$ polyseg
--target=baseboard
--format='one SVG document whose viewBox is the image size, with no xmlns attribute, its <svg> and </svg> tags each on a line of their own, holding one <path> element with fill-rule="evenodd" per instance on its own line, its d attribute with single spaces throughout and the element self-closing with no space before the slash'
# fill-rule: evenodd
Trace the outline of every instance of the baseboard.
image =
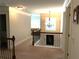
<svg viewBox="0 0 79 59">
<path fill-rule="evenodd" d="M 27 38 L 29 39 L 24 39 L 16 43 L 15 42 L 15 46 L 17 46 L 24 42 L 25 41 L 26 41 L 31 38 Z"/>
<path fill-rule="evenodd" d="M 52 46 L 42 45 L 36 45 L 36 47 L 41 47 L 52 48 L 61 48 L 59 47 Z"/>
</svg>

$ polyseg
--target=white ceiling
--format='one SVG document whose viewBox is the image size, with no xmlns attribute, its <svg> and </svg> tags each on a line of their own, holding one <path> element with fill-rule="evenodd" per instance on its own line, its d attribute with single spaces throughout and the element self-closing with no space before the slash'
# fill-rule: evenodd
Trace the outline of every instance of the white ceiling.
<svg viewBox="0 0 79 59">
<path fill-rule="evenodd" d="M 22 5 L 31 10 L 44 8 L 57 7 L 59 7 L 63 5 L 65 0 L 0 0 L 0 5 L 4 5 L 13 6 L 17 6 Z"/>
</svg>

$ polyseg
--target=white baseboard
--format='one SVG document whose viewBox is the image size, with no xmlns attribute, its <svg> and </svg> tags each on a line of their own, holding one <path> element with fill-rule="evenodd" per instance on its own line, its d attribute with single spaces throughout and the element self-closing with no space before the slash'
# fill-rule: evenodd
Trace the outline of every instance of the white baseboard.
<svg viewBox="0 0 79 59">
<path fill-rule="evenodd" d="M 36 47 L 41 47 L 52 48 L 61 48 L 59 47 L 52 46 L 42 45 L 36 45 Z"/>
<path fill-rule="evenodd" d="M 15 43 L 15 46 L 17 46 L 24 42 L 25 41 L 26 41 L 31 38 L 27 38 L 29 39 L 24 39 L 20 41 Z"/>
</svg>

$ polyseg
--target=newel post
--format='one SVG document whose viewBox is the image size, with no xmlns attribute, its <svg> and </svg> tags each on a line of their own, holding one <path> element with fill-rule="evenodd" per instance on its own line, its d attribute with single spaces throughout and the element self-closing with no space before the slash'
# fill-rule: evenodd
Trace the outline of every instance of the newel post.
<svg viewBox="0 0 79 59">
<path fill-rule="evenodd" d="M 13 45 L 12 51 L 13 55 L 12 53 L 12 59 L 16 59 L 15 52 L 15 36 L 12 37 Z"/>
</svg>

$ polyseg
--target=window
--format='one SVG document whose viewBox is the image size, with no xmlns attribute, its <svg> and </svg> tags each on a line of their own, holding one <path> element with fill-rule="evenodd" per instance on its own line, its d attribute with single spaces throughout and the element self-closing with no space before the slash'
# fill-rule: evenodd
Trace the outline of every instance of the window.
<svg viewBox="0 0 79 59">
<path fill-rule="evenodd" d="M 31 19 L 31 28 L 39 28 L 40 30 L 40 15 L 36 14 L 32 14 Z"/>
</svg>

